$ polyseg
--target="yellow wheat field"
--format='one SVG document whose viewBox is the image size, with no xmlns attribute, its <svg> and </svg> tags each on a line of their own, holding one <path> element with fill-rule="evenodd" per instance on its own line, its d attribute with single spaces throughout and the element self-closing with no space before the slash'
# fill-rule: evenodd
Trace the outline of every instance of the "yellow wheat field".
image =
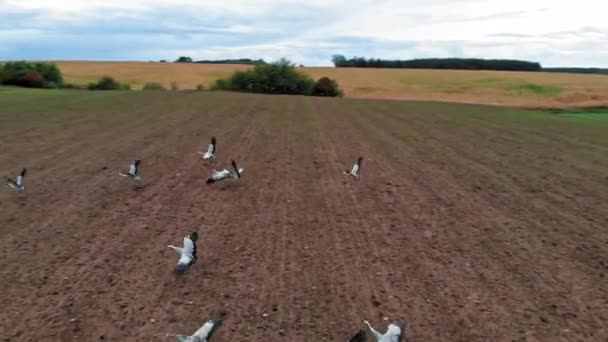
<svg viewBox="0 0 608 342">
<path fill-rule="evenodd" d="M 443 70 L 382 69 L 317 67 L 305 67 L 299 69 L 315 78 L 326 76 L 336 79 L 345 92 L 346 97 L 361 98 L 424 100 L 489 104 L 528 107 L 608 106 L 608 76 L 550 73 Z M 109 75 L 124 83 L 128 83 L 135 89 L 139 89 L 147 82 L 160 82 L 169 88 L 174 82 L 181 91 L 195 89 L 199 84 L 209 87 L 216 79 L 230 75 L 233 71 L 251 68 L 247 65 L 189 64 L 146 62 L 110 62 L 60 61 L 56 62 L 61 69 L 67 82 L 84 85 L 105 75 Z"/>
</svg>

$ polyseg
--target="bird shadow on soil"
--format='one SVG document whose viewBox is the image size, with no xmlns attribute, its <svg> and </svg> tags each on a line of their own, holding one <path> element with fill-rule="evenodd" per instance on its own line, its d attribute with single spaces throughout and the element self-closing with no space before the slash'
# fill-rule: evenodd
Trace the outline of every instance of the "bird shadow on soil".
<svg viewBox="0 0 608 342">
<path fill-rule="evenodd" d="M 138 184 L 136 185 L 132 185 L 132 190 L 135 191 L 142 191 L 149 185 L 147 184 Z"/>
<path fill-rule="evenodd" d="M 239 182 L 229 182 L 231 183 L 226 183 L 218 188 L 220 189 L 218 190 L 224 191 L 228 190 L 229 191 L 236 191 L 240 190 L 244 188 L 244 186 L 243 184 L 239 184 Z"/>
</svg>

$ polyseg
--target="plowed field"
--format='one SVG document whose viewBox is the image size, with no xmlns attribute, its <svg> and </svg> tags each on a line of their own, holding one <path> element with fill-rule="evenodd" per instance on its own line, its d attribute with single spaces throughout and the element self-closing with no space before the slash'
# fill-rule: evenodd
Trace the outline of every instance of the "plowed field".
<svg viewBox="0 0 608 342">
<path fill-rule="evenodd" d="M 388 318 L 408 321 L 407 341 L 606 341 L 608 333 L 608 119 L 587 119 L 485 106 L 300 97 L 168 92 L 92 92 L 1 90 L 0 95 L 0 173 L 13 178 L 23 165 L 28 167 L 24 193 L 17 194 L 5 185 L 0 194 L 0 336 L 7 341 L 168 341 L 166 333 L 193 333 L 208 317 L 225 316 L 225 321 L 213 341 L 344 341 L 361 327 L 364 318 L 384 332 Z M 167 245 L 180 243 L 184 234 L 199 231 L 199 259 L 190 272 L 179 277 L 172 273 L 178 256 Z M 245 170 L 242 180 L 205 185 L 212 168 L 224 168 L 234 158 Z M 134 159 L 141 159 L 142 188 L 134 189 L 119 173 Z M 211 135 L 218 137 L 217 161 L 204 162 L 196 152 L 205 150 Z M 364 157 L 361 180 L 357 181 L 342 174 L 360 155 Z"/>
</svg>

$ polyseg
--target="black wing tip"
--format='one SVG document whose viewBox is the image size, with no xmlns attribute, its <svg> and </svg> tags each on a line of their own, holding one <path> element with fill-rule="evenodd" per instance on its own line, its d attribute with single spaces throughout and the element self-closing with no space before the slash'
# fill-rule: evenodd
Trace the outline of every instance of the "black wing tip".
<svg viewBox="0 0 608 342">
<path fill-rule="evenodd" d="M 216 143 L 216 137 L 214 136 L 212 136 L 211 139 L 212 144 L 215 145 Z"/>
<path fill-rule="evenodd" d="M 359 330 L 357 333 L 350 338 L 349 338 L 348 342 L 365 342 L 367 337 L 365 331 L 363 330 Z"/>
<path fill-rule="evenodd" d="M 232 166 L 238 178 L 242 177 L 241 176 L 240 172 L 239 171 L 238 167 L 235 161 L 236 160 L 232 160 Z"/>
<path fill-rule="evenodd" d="M 223 323 L 225 321 L 222 319 L 213 319 L 211 320 L 212 324 L 212 327 L 208 334 L 207 339 L 208 341 L 212 336 Z"/>
<path fill-rule="evenodd" d="M 206 182 L 208 184 L 212 184 L 216 181 L 212 178 L 209 178 Z"/>
<path fill-rule="evenodd" d="M 23 168 L 21 172 L 21 176 L 25 176 L 27 172 L 27 168 Z"/>
<path fill-rule="evenodd" d="M 359 164 L 362 163 L 363 159 L 363 157 L 359 157 L 357 160 L 357 161 Z"/>
</svg>

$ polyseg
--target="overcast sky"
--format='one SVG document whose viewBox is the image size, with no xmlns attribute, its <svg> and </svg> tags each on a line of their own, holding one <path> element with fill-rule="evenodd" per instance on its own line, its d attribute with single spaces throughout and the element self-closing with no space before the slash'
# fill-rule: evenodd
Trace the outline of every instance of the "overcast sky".
<svg viewBox="0 0 608 342">
<path fill-rule="evenodd" d="M 298 64 L 313 65 L 331 65 L 332 54 L 397 59 L 444 57 L 516 58 L 541 62 L 545 66 L 591 66 L 608 67 L 608 0 L 306 0 L 302 2 L 287 0 L 112 0 L 97 1 L 77 0 L 0 0 L 0 60 L 14 59 L 137 60 L 173 60 L 182 55 L 197 59 L 262 58 L 270 62 L 284 56 Z"/>
</svg>

